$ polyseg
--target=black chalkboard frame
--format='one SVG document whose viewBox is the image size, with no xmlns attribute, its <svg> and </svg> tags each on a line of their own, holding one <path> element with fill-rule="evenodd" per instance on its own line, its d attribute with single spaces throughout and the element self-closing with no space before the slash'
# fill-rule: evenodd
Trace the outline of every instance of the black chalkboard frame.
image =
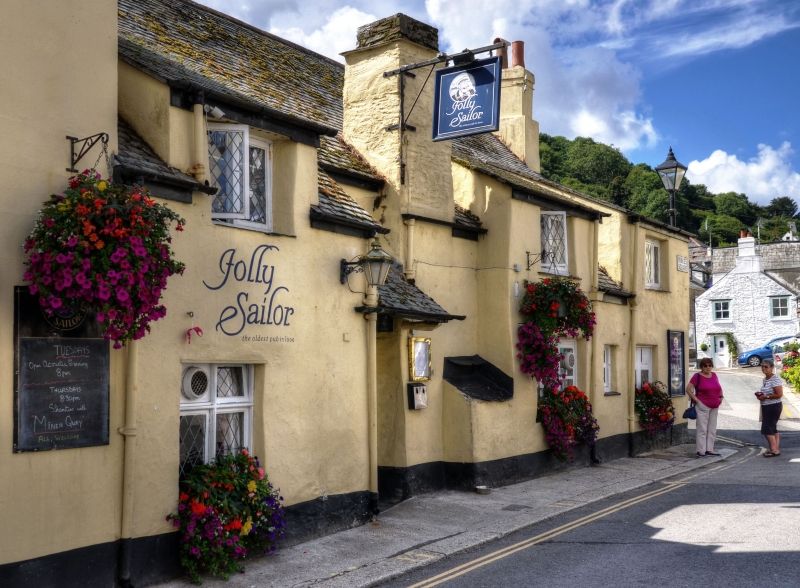
<svg viewBox="0 0 800 588">
<path fill-rule="evenodd" d="M 33 452 L 57 449 L 65 449 L 109 445 L 110 383 L 110 352 L 108 342 L 102 339 L 98 325 L 91 313 L 85 313 L 76 319 L 54 320 L 44 316 L 35 297 L 30 295 L 26 286 L 15 286 L 14 291 L 15 310 L 14 318 L 14 396 L 13 452 Z M 99 353 L 100 362 L 94 374 L 100 378 L 100 385 L 94 394 L 99 395 L 101 415 L 99 419 L 95 419 L 101 430 L 99 435 L 68 443 L 52 443 L 39 445 L 21 442 L 21 421 L 25 418 L 20 413 L 22 406 L 20 395 L 21 391 L 20 383 L 21 347 L 20 342 L 24 339 L 45 339 L 53 344 L 74 345 L 86 342 Z"/>
</svg>

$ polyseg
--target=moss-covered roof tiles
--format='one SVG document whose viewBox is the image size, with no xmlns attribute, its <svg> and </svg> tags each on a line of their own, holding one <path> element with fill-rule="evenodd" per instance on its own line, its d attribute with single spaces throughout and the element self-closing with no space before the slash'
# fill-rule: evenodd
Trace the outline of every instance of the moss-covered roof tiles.
<svg viewBox="0 0 800 588">
<path fill-rule="evenodd" d="M 334 61 L 223 14 L 186 0 L 118 0 L 120 38 L 145 48 L 178 64 L 183 68 L 263 107 L 334 129 L 341 129 L 341 91 L 343 83 L 343 67 Z"/>
</svg>

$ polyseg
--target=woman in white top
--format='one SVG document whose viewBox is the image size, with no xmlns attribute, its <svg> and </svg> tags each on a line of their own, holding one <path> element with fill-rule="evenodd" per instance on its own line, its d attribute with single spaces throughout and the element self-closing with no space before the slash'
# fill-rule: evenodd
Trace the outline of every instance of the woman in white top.
<svg viewBox="0 0 800 588">
<path fill-rule="evenodd" d="M 777 429 L 777 423 L 782 411 L 782 404 L 783 388 L 781 378 L 774 373 L 774 364 L 772 360 L 763 360 L 761 365 L 764 375 L 764 380 L 760 389 L 755 394 L 761 404 L 762 416 L 762 423 L 761 432 L 767 440 L 770 449 L 764 453 L 764 457 L 775 457 L 780 455 L 780 435 Z"/>
</svg>

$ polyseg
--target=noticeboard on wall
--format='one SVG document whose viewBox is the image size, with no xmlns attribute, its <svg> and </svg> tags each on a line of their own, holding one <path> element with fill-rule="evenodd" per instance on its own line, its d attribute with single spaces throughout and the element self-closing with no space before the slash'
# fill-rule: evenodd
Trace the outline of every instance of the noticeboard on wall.
<svg viewBox="0 0 800 588">
<path fill-rule="evenodd" d="M 110 352 L 108 342 L 100 338 L 98 325 L 88 313 L 63 313 L 58 316 L 44 316 L 34 296 L 30 295 L 25 287 L 15 287 L 14 341 L 14 425 L 13 452 L 38 451 L 105 445 L 109 444 L 109 382 Z"/>
<path fill-rule="evenodd" d="M 684 332 L 679 331 L 667 330 L 667 337 L 668 361 L 668 385 L 670 396 L 680 396 L 685 394 L 685 375 Z"/>
</svg>

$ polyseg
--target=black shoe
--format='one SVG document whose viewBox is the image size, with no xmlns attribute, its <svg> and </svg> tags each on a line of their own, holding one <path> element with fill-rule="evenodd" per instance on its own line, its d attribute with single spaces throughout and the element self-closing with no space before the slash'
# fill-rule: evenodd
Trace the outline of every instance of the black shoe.
<svg viewBox="0 0 800 588">
<path fill-rule="evenodd" d="M 705 457 L 706 454 L 698 452 L 696 454 L 697 457 Z"/>
<path fill-rule="evenodd" d="M 713 452 L 710 452 L 708 451 L 704 454 L 707 456 L 721 456 L 721 454 Z"/>
</svg>

